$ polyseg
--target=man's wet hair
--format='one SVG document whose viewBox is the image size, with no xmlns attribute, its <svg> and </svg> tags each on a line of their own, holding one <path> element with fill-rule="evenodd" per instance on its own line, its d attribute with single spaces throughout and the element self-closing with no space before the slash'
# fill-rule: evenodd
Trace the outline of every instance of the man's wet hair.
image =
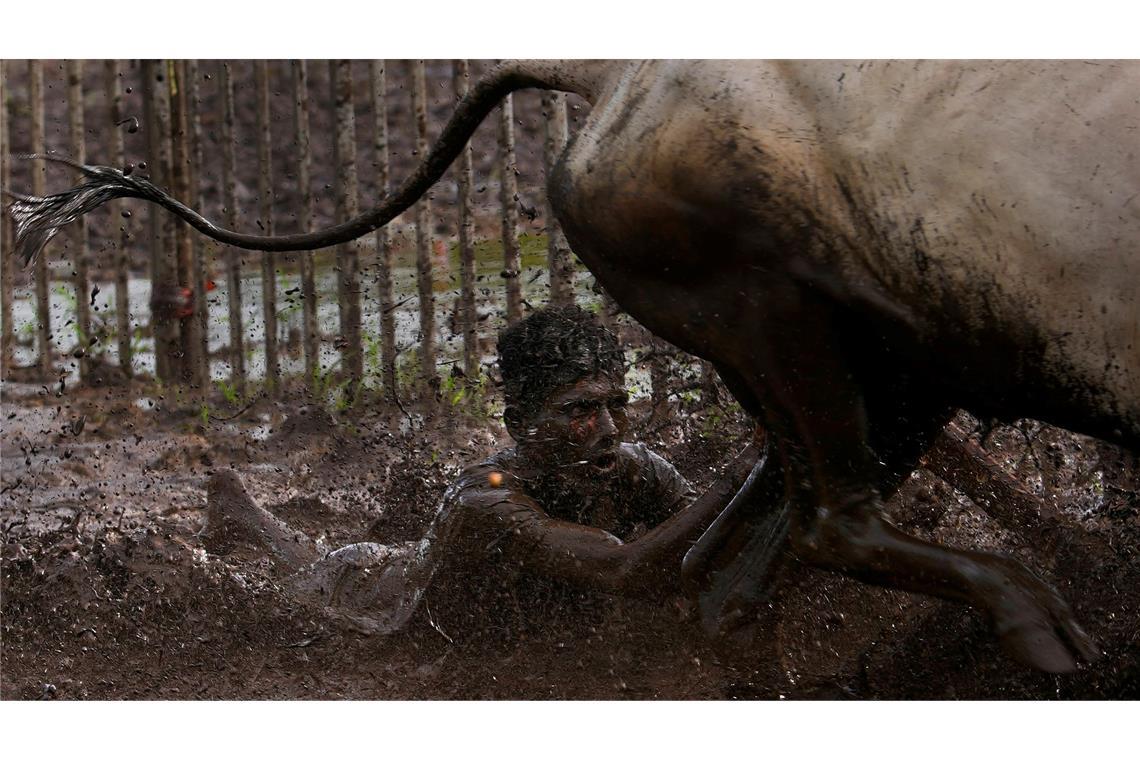
<svg viewBox="0 0 1140 760">
<path fill-rule="evenodd" d="M 516 407 L 525 418 L 535 415 L 552 392 L 583 378 L 598 374 L 610 376 L 622 384 L 626 368 L 624 354 L 614 333 L 605 327 L 591 314 L 576 306 L 555 306 L 541 309 L 501 331 L 498 338 L 499 362 L 507 405 Z"/>
</svg>

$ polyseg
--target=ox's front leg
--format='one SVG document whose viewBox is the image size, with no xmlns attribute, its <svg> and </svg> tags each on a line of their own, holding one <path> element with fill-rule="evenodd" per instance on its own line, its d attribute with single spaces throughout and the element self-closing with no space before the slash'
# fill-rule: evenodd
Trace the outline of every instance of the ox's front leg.
<svg viewBox="0 0 1140 760">
<path fill-rule="evenodd" d="M 986 613 L 1007 652 L 1023 663 L 1051 672 L 1073 671 L 1079 659 L 1093 660 L 1098 650 L 1076 623 L 1067 603 L 1051 588 L 1021 564 L 1009 558 L 946 548 L 905 535 L 885 520 L 878 486 L 881 465 L 868 444 L 868 425 L 862 391 L 846 365 L 833 326 L 838 313 L 833 302 L 796 282 L 781 288 L 766 287 L 760 299 L 754 302 L 756 331 L 741 359 L 750 365 L 736 368 L 765 406 L 768 423 L 779 438 L 789 498 L 793 502 L 791 536 L 794 548 L 804 560 L 872 583 L 970 603 Z"/>
</svg>

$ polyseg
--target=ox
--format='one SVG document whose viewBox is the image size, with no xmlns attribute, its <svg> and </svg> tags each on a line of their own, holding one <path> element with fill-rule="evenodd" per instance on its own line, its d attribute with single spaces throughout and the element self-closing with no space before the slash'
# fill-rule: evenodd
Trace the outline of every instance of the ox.
<svg viewBox="0 0 1140 760">
<path fill-rule="evenodd" d="M 884 520 L 881 506 L 956 407 L 999 418 L 1034 417 L 1136 449 L 1140 440 L 1140 64 L 1100 62 L 547 62 L 507 62 L 485 77 L 458 106 L 437 144 L 410 178 L 375 209 L 321 232 L 267 238 L 222 230 L 144 179 L 104 167 L 80 167 L 87 181 L 70 192 L 15 202 L 19 252 L 29 261 L 59 226 L 113 197 L 137 197 L 162 205 L 203 233 L 226 244 L 264 251 L 310 250 L 345 242 L 378 228 L 410 206 L 440 177 L 487 113 L 509 92 L 530 86 L 578 93 L 594 107 L 548 179 L 551 203 L 574 251 L 621 306 L 656 334 L 715 365 L 740 403 L 772 431 L 779 457 L 752 477 L 780 483 L 766 512 L 786 514 L 793 547 L 804 560 L 869 582 L 970 603 L 985 612 L 1008 653 L 1033 667 L 1061 673 L 1098 654 L 1059 595 L 1017 561 L 993 555 L 949 549 L 908 537 Z M 721 597 L 746 597 L 780 535 L 750 507 L 734 503 L 685 561 L 689 577 L 733 587 Z"/>
</svg>

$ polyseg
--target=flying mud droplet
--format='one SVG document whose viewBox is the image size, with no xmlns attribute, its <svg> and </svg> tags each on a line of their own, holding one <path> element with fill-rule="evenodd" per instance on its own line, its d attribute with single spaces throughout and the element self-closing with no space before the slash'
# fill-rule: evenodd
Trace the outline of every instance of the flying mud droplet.
<svg viewBox="0 0 1140 760">
<path fill-rule="evenodd" d="M 121 217 L 125 219 L 130 219 L 132 214 L 130 210 L 124 210 L 122 211 L 121 212 Z"/>
<path fill-rule="evenodd" d="M 116 122 L 116 126 L 121 126 L 125 124 L 127 125 L 127 132 L 130 134 L 136 134 L 139 130 L 139 123 L 138 118 L 134 116 L 131 116 Z"/>
</svg>

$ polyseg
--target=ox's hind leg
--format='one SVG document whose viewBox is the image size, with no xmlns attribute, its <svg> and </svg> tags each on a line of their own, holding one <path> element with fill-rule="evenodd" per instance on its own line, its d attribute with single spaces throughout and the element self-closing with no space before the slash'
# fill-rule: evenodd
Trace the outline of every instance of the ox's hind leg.
<svg viewBox="0 0 1140 760">
<path fill-rule="evenodd" d="M 1094 659 L 1097 651 L 1058 594 L 1017 561 L 998 556 L 946 548 L 908 536 L 887 522 L 883 515 L 880 483 L 886 473 L 869 444 L 872 426 L 862 390 L 844 360 L 831 323 L 832 303 L 798 282 L 775 288 L 769 285 L 754 303 L 756 312 L 747 353 L 742 351 L 736 370 L 762 404 L 770 427 L 776 434 L 792 507 L 790 536 L 797 553 L 808 562 L 839 571 L 873 584 L 919 592 L 972 604 L 987 614 L 1007 651 L 1022 662 L 1050 672 L 1072 671 L 1079 659 Z"/>
</svg>

